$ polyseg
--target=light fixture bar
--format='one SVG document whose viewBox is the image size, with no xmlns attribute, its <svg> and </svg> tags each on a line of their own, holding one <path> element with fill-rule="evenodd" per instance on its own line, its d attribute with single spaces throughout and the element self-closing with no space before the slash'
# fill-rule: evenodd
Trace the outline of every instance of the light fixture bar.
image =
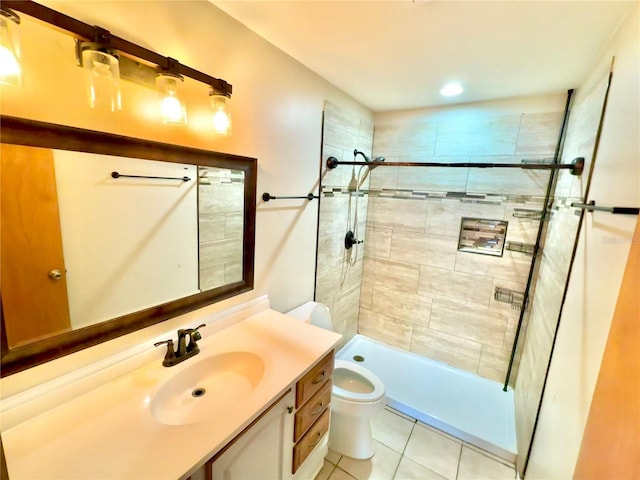
<svg viewBox="0 0 640 480">
<path fill-rule="evenodd" d="M 171 67 L 177 68 L 177 73 L 208 85 L 215 91 L 228 97 L 232 95 L 232 85 L 221 79 L 216 78 L 182 64 L 170 57 L 165 57 L 153 51 L 140 46 L 127 40 L 112 34 L 103 29 L 108 35 L 110 48 L 156 65 L 161 69 L 167 70 Z M 86 41 L 95 41 L 96 27 L 73 18 L 30 0 L 2 0 L 3 6 L 18 11 L 70 33 Z"/>
</svg>

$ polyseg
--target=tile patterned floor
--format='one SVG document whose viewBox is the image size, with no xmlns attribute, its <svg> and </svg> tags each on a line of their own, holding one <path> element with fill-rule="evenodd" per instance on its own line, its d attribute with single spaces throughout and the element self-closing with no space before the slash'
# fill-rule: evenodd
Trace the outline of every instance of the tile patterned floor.
<svg viewBox="0 0 640 480">
<path fill-rule="evenodd" d="M 516 476 L 513 465 L 486 452 L 393 410 L 388 408 L 372 419 L 372 429 L 376 447 L 375 456 L 368 460 L 357 460 L 329 451 L 322 469 L 314 480 L 486 480 L 514 480 Z"/>
</svg>

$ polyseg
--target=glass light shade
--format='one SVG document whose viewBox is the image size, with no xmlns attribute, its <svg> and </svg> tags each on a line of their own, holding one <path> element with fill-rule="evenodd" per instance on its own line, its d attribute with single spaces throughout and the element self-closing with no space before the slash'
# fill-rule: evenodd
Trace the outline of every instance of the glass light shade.
<svg viewBox="0 0 640 480">
<path fill-rule="evenodd" d="M 227 109 L 227 98 L 223 95 L 212 93 L 211 95 L 212 115 L 212 121 L 215 133 L 221 135 L 230 136 L 232 124 L 230 114 Z"/>
<path fill-rule="evenodd" d="M 93 108 L 114 112 L 122 109 L 119 81 L 120 77 L 119 72 L 119 61 L 115 56 L 105 52 L 89 49 L 82 51 L 82 61 L 86 74 L 89 105 Z"/>
<path fill-rule="evenodd" d="M 22 71 L 20 63 L 20 52 L 18 36 L 18 19 L 14 20 L 3 15 L 0 18 L 0 83 L 7 85 L 20 86 L 22 79 Z"/>
<path fill-rule="evenodd" d="M 186 105 L 178 98 L 178 85 L 182 78 L 178 76 L 169 74 L 159 74 L 156 78 L 157 87 L 161 95 L 161 104 L 160 106 L 163 123 L 170 125 L 183 125 L 187 123 L 187 118 Z"/>
</svg>

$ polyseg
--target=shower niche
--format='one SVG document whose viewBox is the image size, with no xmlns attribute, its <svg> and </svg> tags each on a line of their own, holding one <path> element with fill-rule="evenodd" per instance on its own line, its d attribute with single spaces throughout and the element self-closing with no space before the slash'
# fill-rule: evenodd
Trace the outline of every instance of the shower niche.
<svg viewBox="0 0 640 480">
<path fill-rule="evenodd" d="M 501 220 L 494 220 L 475 218 L 462 217 L 460 233 L 458 244 L 458 251 L 474 253 L 502 257 L 504 248 L 508 222 Z"/>
</svg>

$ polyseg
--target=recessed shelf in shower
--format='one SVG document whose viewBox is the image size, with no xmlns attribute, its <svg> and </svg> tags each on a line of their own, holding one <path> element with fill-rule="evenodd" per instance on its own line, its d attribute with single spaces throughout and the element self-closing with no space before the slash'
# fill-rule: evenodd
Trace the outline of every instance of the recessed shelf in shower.
<svg viewBox="0 0 640 480">
<path fill-rule="evenodd" d="M 502 256 L 504 247 L 508 222 L 500 220 L 494 220 L 462 217 L 458 247 L 458 251 L 483 254 L 497 256 Z"/>
</svg>

